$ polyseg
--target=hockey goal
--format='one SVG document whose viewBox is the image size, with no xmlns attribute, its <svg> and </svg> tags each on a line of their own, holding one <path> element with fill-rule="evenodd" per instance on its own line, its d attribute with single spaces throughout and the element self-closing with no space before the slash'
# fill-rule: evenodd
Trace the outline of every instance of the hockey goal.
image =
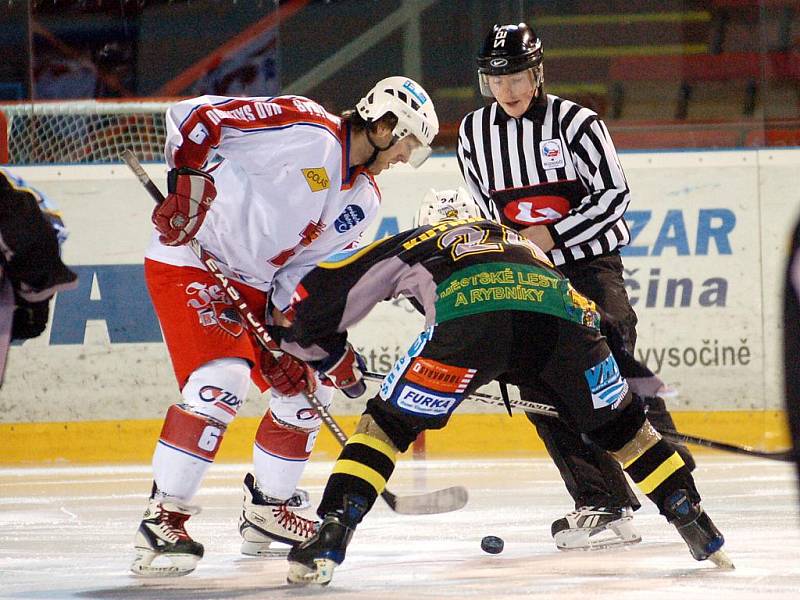
<svg viewBox="0 0 800 600">
<path fill-rule="evenodd" d="M 118 102 L 88 100 L 80 101 L 0 104 L 0 162 L 15 165 L 48 164 L 87 164 L 119 162 L 119 153 L 125 149 L 131 149 L 142 161 L 163 161 L 166 132 L 165 113 L 168 106 L 174 102 L 140 101 Z"/>
</svg>

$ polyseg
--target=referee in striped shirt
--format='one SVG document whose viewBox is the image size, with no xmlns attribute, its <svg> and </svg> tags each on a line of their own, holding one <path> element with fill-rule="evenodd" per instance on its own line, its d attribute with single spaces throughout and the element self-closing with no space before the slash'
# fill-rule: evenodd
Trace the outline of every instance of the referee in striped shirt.
<svg viewBox="0 0 800 600">
<path fill-rule="evenodd" d="M 631 240 L 623 215 L 630 201 L 630 191 L 606 126 L 593 111 L 574 102 L 543 92 L 542 43 L 531 28 L 523 24 L 495 26 L 485 39 L 477 61 L 481 93 L 495 102 L 466 115 L 460 125 L 457 156 L 467 187 L 484 216 L 498 221 L 520 232 L 543 249 L 578 291 L 595 301 L 602 311 L 602 329 L 634 393 L 634 381 L 644 383 L 640 392 L 664 418 L 654 425 L 675 428 L 661 398 L 654 397 L 661 381 L 634 358 L 637 319 L 624 288 L 623 267 L 618 251 Z M 554 522 L 552 531 L 558 547 L 566 549 L 601 546 L 593 537 L 604 529 L 605 546 L 637 542 L 641 539 L 629 523 L 639 504 L 617 463 L 608 454 L 583 441 L 576 432 L 558 420 L 529 414 L 575 501 L 576 512 Z M 553 398 L 540 390 L 521 389 L 522 397 L 553 403 Z M 680 454 L 692 458 L 683 447 Z"/>
</svg>

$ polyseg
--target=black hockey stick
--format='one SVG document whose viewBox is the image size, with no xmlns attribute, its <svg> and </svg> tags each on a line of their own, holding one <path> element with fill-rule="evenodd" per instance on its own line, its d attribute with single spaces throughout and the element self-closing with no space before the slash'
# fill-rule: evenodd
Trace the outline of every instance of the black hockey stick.
<svg viewBox="0 0 800 600">
<path fill-rule="evenodd" d="M 672 430 L 657 428 L 658 432 L 665 438 L 672 441 L 686 443 L 738 454 L 778 461 L 789 462 L 794 461 L 794 454 L 792 450 L 777 451 L 773 452 L 758 450 L 749 446 L 741 446 L 713 440 L 687 434 Z M 553 406 L 536 402 L 519 399 L 510 399 L 510 405 L 526 412 L 543 415 L 555 418 L 560 418 L 557 409 Z M 468 398 L 487 404 L 505 407 L 503 399 L 496 396 L 474 391 Z M 382 380 L 384 376 L 376 373 L 366 372 L 365 378 L 375 380 Z"/>
<path fill-rule="evenodd" d="M 686 443 L 738 454 L 772 460 L 788 462 L 793 461 L 793 452 L 789 450 L 772 452 L 758 450 L 749 446 L 741 446 L 708 439 L 668 429 L 657 428 L 658 432 L 665 438 L 672 441 Z M 519 399 L 510 401 L 511 405 L 519 408 L 525 411 L 555 417 L 559 417 L 555 407 L 538 403 Z M 502 399 L 481 393 L 481 397 L 475 397 L 478 401 L 502 406 Z"/>
<path fill-rule="evenodd" d="M 387 489 L 381 491 L 381 496 L 393 511 L 403 514 L 433 514 L 454 511 L 466 505 L 468 498 L 467 490 L 461 485 L 412 496 L 398 496 Z M 260 320 L 253 312 L 246 301 L 223 273 L 212 255 L 204 249 L 196 239 L 192 239 L 188 244 L 192 250 L 208 271 L 217 281 L 244 321 L 248 330 L 262 347 L 268 351 L 279 350 L 277 343 L 273 340 Z M 154 201 L 159 204 L 164 201 L 164 196 L 146 173 L 136 157 L 130 150 L 124 150 L 120 156 L 146 189 Z M 305 395 L 309 403 L 343 448 L 349 438 L 326 408 L 312 393 L 306 391 Z"/>
</svg>

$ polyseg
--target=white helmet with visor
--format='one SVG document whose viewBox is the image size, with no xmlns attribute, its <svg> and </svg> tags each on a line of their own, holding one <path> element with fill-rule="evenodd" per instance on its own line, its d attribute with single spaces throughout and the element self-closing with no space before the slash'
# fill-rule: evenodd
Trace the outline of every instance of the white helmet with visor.
<svg viewBox="0 0 800 600">
<path fill-rule="evenodd" d="M 398 121 L 392 133 L 397 140 L 412 134 L 420 144 L 412 151 L 408 163 L 416 169 L 427 159 L 431 152 L 431 144 L 439 129 L 439 123 L 432 101 L 424 88 L 410 78 L 399 76 L 392 76 L 379 81 L 356 106 L 357 113 L 368 123 L 376 121 L 386 114 L 391 113 L 397 117 Z"/>
</svg>

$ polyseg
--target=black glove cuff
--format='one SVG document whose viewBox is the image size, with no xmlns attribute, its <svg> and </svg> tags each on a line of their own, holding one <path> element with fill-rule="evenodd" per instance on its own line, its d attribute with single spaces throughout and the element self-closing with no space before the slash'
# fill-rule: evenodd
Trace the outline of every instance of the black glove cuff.
<svg viewBox="0 0 800 600">
<path fill-rule="evenodd" d="M 214 179 L 212 175 L 204 171 L 188 167 L 177 167 L 169 170 L 167 176 L 167 187 L 169 193 L 174 193 L 176 189 L 178 176 L 183 175 L 192 175 L 204 177 L 212 183 L 214 183 Z"/>
<path fill-rule="evenodd" d="M 345 345 L 340 349 L 336 350 L 325 358 L 315 361 L 307 361 L 307 364 L 316 370 L 323 373 L 335 366 L 344 356 L 348 349 L 349 345 Z"/>
<path fill-rule="evenodd" d="M 21 298 L 17 298 L 16 307 L 13 315 L 11 336 L 13 340 L 29 339 L 37 337 L 43 333 L 46 327 L 49 316 L 49 300 L 38 302 L 28 302 Z"/>
</svg>

